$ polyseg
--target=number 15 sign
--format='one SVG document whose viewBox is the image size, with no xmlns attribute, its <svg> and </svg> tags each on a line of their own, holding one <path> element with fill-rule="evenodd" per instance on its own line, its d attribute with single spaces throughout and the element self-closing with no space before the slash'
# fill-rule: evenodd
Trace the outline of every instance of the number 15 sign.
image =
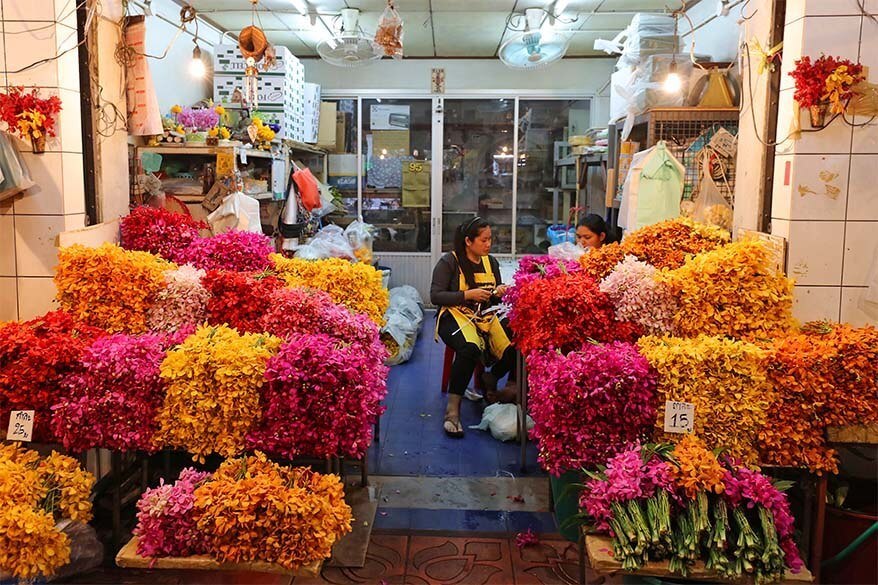
<svg viewBox="0 0 878 585">
<path fill-rule="evenodd" d="M 34 417 L 34 410 L 22 411 L 17 411 L 13 410 L 10 414 L 9 423 L 6 439 L 12 441 L 24 441 L 28 442 L 32 440 L 32 436 Z"/>
<path fill-rule="evenodd" d="M 670 433 L 692 433 L 694 426 L 694 404 L 690 403 L 673 401 L 666 401 L 665 408 L 664 431 Z"/>
</svg>

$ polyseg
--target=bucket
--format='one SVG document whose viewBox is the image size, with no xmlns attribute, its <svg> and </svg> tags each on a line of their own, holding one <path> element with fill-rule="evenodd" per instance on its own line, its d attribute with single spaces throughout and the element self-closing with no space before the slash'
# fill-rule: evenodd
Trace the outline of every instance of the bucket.
<svg viewBox="0 0 878 585">
<path fill-rule="evenodd" d="M 550 476 L 555 518 L 561 535 L 570 542 L 578 542 L 580 525 L 571 520 L 579 511 L 578 502 L 579 494 L 577 490 L 567 487 L 573 484 L 582 484 L 582 479 L 578 471 L 567 471 L 559 477 Z"/>
<path fill-rule="evenodd" d="M 878 583 L 878 565 L 875 561 L 878 556 L 878 534 L 873 534 L 847 557 L 822 569 L 821 582 L 830 584 Z M 827 505 L 824 532 L 823 559 L 828 560 L 840 553 L 860 535 L 878 521 L 878 516 L 835 507 Z"/>
</svg>

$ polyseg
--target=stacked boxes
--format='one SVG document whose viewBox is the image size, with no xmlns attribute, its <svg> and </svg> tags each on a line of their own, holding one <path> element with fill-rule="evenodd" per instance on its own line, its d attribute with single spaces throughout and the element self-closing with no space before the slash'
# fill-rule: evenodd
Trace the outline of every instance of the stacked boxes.
<svg viewBox="0 0 878 585">
<path fill-rule="evenodd" d="M 263 121 L 267 123 L 278 123 L 281 127 L 278 137 L 301 141 L 306 139 L 305 109 L 304 66 L 286 47 L 276 46 L 277 58 L 275 65 L 268 71 L 262 71 L 262 63 L 258 64 L 259 69 L 257 110 L 264 115 Z M 228 44 L 214 46 L 214 101 L 233 108 L 232 98 L 236 89 L 243 91 L 246 63 L 237 46 Z"/>
</svg>

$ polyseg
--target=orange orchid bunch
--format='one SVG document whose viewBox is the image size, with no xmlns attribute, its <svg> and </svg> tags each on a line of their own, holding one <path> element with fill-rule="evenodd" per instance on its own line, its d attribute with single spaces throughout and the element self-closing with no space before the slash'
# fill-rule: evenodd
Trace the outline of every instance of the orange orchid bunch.
<svg viewBox="0 0 878 585">
<path fill-rule="evenodd" d="M 699 492 L 722 493 L 724 486 L 723 480 L 725 471 L 713 453 L 707 449 L 703 441 L 692 434 L 685 436 L 674 448 L 671 454 L 671 459 L 674 464 L 670 466 L 672 475 L 677 486 L 683 490 L 688 498 L 694 498 Z"/>
</svg>

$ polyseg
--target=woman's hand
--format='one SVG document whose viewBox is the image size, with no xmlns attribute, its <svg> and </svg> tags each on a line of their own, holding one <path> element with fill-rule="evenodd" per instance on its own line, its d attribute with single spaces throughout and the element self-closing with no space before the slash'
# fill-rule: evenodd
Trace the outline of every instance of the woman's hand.
<svg viewBox="0 0 878 585">
<path fill-rule="evenodd" d="M 491 291 L 480 288 L 475 289 L 471 289 L 464 291 L 464 295 L 465 301 L 469 302 L 471 301 L 475 302 L 480 303 L 486 302 L 490 300 L 492 295 Z"/>
<path fill-rule="evenodd" d="M 494 294 L 498 297 L 503 297 L 506 293 L 508 289 L 508 285 L 500 285 L 495 288 Z"/>
</svg>

